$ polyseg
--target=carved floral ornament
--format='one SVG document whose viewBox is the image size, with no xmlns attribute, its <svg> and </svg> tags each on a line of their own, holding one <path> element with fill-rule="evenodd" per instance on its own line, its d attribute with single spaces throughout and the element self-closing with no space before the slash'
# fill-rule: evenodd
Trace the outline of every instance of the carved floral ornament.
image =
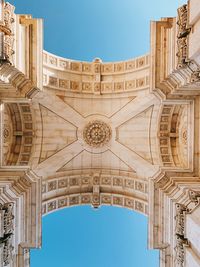
<svg viewBox="0 0 200 267">
<path fill-rule="evenodd" d="M 96 120 L 88 123 L 85 127 L 83 131 L 83 138 L 86 143 L 90 146 L 92 147 L 99 148 L 103 146 L 109 142 L 111 138 L 112 134 L 112 131 L 109 125 L 104 122 L 100 120 Z"/>
</svg>

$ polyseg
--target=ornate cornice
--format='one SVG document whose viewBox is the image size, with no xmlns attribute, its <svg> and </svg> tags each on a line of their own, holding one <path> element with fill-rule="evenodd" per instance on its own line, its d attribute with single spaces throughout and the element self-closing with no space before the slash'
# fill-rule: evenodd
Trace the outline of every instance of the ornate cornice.
<svg viewBox="0 0 200 267">
<path fill-rule="evenodd" d="M 184 266 L 185 256 L 185 247 L 190 245 L 189 241 L 185 235 L 185 216 L 192 213 L 199 205 L 200 193 L 199 191 L 191 189 L 191 185 L 194 188 L 199 188 L 199 177 L 194 177 L 192 173 L 177 171 L 172 172 L 161 172 L 156 175 L 150 185 L 150 197 L 149 195 L 150 203 L 150 221 L 153 223 L 150 226 L 150 236 L 151 234 L 150 245 L 153 248 L 157 248 L 162 249 L 162 258 L 166 261 L 169 266 L 182 267 Z M 170 244 L 168 237 L 168 232 L 170 236 Z M 161 234 L 165 232 L 165 237 Z M 166 256 L 170 254 L 170 259 Z M 173 236 L 170 235 L 173 231 Z M 154 199 L 152 204 L 152 198 Z"/>
<path fill-rule="evenodd" d="M 190 245 L 189 241 L 185 236 L 185 218 L 187 214 L 191 214 L 200 204 L 200 191 L 190 190 L 188 190 L 188 197 L 190 202 L 186 205 L 178 203 L 176 203 L 175 208 L 176 206 L 175 227 L 176 245 L 175 249 L 176 253 L 175 258 L 175 266 L 180 267 L 184 267 L 185 261 L 185 246 L 189 246 Z M 192 202 L 193 206 L 190 205 Z"/>
<path fill-rule="evenodd" d="M 188 5 L 184 5 L 178 9 L 178 18 L 165 18 L 160 21 L 152 23 L 152 30 L 151 51 L 152 61 L 151 68 L 153 77 L 152 78 L 150 86 L 152 91 L 158 92 L 162 99 L 186 99 L 194 97 L 195 95 L 199 95 L 200 88 L 199 79 L 199 66 L 194 60 L 189 58 L 189 38 L 191 30 L 188 21 Z"/>
<path fill-rule="evenodd" d="M 36 87 L 35 86 L 31 80 L 27 79 L 25 75 L 13 66 L 7 63 L 3 63 L 0 67 L 0 81 L 2 84 L 0 92 L 0 95 L 3 99 L 4 97 L 6 98 L 10 96 L 8 95 L 15 97 L 22 97 L 33 98 L 40 90 Z M 10 87 L 12 90 L 9 89 L 9 85 Z"/>
</svg>

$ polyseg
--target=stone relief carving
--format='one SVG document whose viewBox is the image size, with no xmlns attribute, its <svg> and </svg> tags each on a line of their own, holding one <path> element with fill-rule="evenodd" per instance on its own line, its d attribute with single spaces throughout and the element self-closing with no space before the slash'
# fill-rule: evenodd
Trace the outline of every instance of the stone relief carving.
<svg viewBox="0 0 200 267">
<path fill-rule="evenodd" d="M 96 121 L 89 122 L 85 127 L 83 131 L 83 137 L 85 142 L 90 146 L 97 148 L 101 147 L 108 143 L 110 141 L 112 133 L 112 131 L 109 125 L 108 126 L 105 122 L 98 120 L 94 120 Z"/>
<path fill-rule="evenodd" d="M 191 81 L 192 83 L 196 83 L 200 82 L 200 68 L 198 67 L 191 75 Z"/>
<path fill-rule="evenodd" d="M 175 266 L 180 267 L 184 267 L 184 259 L 185 253 L 184 246 L 189 244 L 187 238 L 184 237 L 185 223 L 185 213 L 189 211 L 187 207 L 185 205 L 178 203 L 176 205 L 176 214 L 175 218 L 176 222 L 175 230 L 176 240 L 176 245 L 175 249 L 176 253 L 175 258 Z"/>
<path fill-rule="evenodd" d="M 189 197 L 191 201 L 192 202 L 194 202 L 197 206 L 200 202 L 200 191 L 189 190 Z"/>
<path fill-rule="evenodd" d="M 0 239 L 0 246 L 3 246 L 3 262 L 4 266 L 5 266 L 9 265 L 12 259 L 12 253 L 13 249 L 12 242 L 12 237 L 14 233 L 14 229 L 13 222 L 14 218 L 13 211 L 13 207 L 14 207 L 13 203 L 8 203 L 4 204 L 0 204 L 0 212 L 2 212 L 3 216 L 3 235 Z"/>
<path fill-rule="evenodd" d="M 189 246 L 189 242 L 187 238 L 185 238 L 185 218 L 186 214 L 191 213 L 200 203 L 200 191 L 189 190 L 188 193 L 189 198 L 190 202 L 187 206 L 179 203 L 176 203 L 175 208 L 176 208 L 175 225 L 175 232 L 176 240 L 175 253 L 176 251 L 175 260 L 175 266 L 180 267 L 184 267 L 185 255 L 185 246 Z M 195 205 L 191 207 L 190 203 L 194 203 Z"/>
<path fill-rule="evenodd" d="M 14 9 L 13 5 L 9 4 L 11 3 L 6 2 L 4 6 L 4 22 L 6 27 L 10 29 L 12 28 L 12 24 L 14 21 Z"/>
<path fill-rule="evenodd" d="M 176 238 L 176 245 L 175 249 L 176 253 L 175 260 L 176 267 L 184 267 L 184 261 L 185 253 L 184 246 L 187 245 L 188 245 L 188 243 L 187 239 L 185 239 L 177 235 Z"/>
<path fill-rule="evenodd" d="M 120 195 L 120 191 L 123 189 L 130 193 L 130 191 L 135 190 L 139 192 L 144 196 L 148 191 L 148 184 L 144 181 L 140 181 L 132 177 L 123 179 L 121 176 L 95 173 L 87 176 L 84 175 L 76 176 L 73 175 L 66 178 L 62 176 L 57 179 L 53 179 L 50 181 L 43 182 L 42 190 L 43 196 L 43 200 L 42 213 L 43 215 L 61 208 L 66 207 L 83 204 L 91 204 L 94 208 L 98 208 L 102 205 L 115 205 L 125 207 L 142 213 L 146 215 L 148 214 L 148 207 L 147 202 L 142 199 L 137 199 L 132 196 L 128 197 L 125 195 Z M 63 189 L 67 189 L 69 193 L 68 195 L 63 197 L 61 193 Z M 114 188 L 111 195 L 109 188 Z M 76 194 L 73 193 L 76 187 Z M 51 195 L 54 197 L 51 200 Z M 60 188 L 61 190 L 59 194 Z"/>
<path fill-rule="evenodd" d="M 5 3 L 3 10 L 3 23 L 0 24 L 0 41 L 2 44 L 1 59 L 0 57 L 1 62 L 4 61 L 6 61 L 10 63 L 12 62 L 12 57 L 14 53 L 13 47 L 14 45 L 14 39 L 13 30 L 14 14 L 14 6 L 8 3 Z"/>
<path fill-rule="evenodd" d="M 184 232 L 185 224 L 184 226 L 185 220 L 184 221 L 185 213 L 186 212 L 188 211 L 187 207 L 183 205 L 178 203 L 177 205 L 176 203 L 176 217 L 175 215 L 176 224 L 175 231 L 176 235 L 180 236 L 184 236 Z"/>
<path fill-rule="evenodd" d="M 188 36 L 190 32 L 191 29 L 188 26 L 188 6 L 186 5 L 184 5 L 178 9 L 178 22 L 177 20 L 178 27 L 177 44 L 178 50 L 177 54 L 178 60 L 178 68 L 182 68 L 186 66 L 188 61 Z"/>
</svg>

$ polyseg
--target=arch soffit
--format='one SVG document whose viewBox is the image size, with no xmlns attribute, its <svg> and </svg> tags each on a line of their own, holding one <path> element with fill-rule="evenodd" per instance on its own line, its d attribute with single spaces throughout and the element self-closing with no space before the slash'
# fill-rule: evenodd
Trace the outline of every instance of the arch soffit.
<svg viewBox="0 0 200 267">
<path fill-rule="evenodd" d="M 56 90 L 57 93 L 61 94 L 61 92 L 76 94 L 75 93 L 89 95 L 94 94 L 97 98 L 100 93 L 102 98 L 103 95 L 129 93 L 140 90 L 144 90 L 148 88 L 150 83 L 149 76 L 149 55 L 143 55 L 143 56 L 125 61 L 117 62 L 103 62 L 99 59 L 96 59 L 92 62 L 86 62 L 76 61 L 56 56 L 56 55 L 43 51 L 43 88 L 50 90 Z"/>
<path fill-rule="evenodd" d="M 106 205 L 123 207 L 131 209 L 148 216 L 148 182 L 137 178 L 136 174 L 128 173 L 120 173 L 115 171 L 111 172 L 105 171 L 93 170 L 85 173 L 80 171 L 80 174 L 75 174 L 64 172 L 58 175 L 49 177 L 42 182 L 42 211 L 43 215 L 47 214 L 66 207 L 70 207 L 80 205 L 91 205 L 95 208 L 97 208 L 101 205 Z"/>
</svg>

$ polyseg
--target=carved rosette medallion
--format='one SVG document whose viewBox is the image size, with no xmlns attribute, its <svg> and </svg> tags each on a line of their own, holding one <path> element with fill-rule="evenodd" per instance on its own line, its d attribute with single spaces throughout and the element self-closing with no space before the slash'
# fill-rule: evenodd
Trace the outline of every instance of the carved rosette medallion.
<svg viewBox="0 0 200 267">
<path fill-rule="evenodd" d="M 99 120 L 95 120 L 88 123 L 85 127 L 83 131 L 83 136 L 84 140 L 88 145 L 92 147 L 99 148 L 103 146 L 108 143 L 111 138 L 112 132 L 112 131 L 109 125 L 104 122 Z"/>
</svg>

